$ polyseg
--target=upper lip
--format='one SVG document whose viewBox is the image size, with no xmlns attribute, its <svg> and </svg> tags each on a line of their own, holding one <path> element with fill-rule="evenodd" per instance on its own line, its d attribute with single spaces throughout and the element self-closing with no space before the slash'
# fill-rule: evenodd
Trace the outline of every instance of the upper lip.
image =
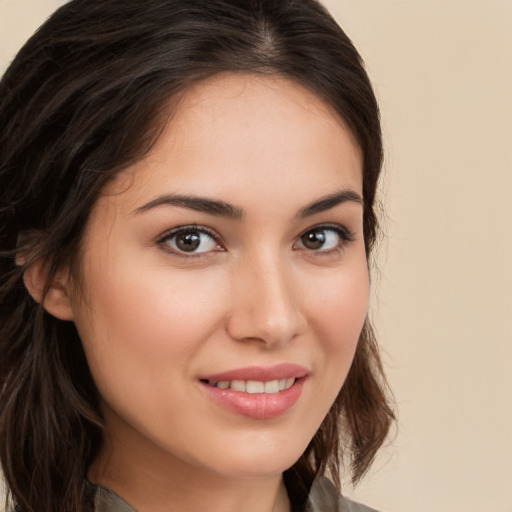
<svg viewBox="0 0 512 512">
<path fill-rule="evenodd" d="M 247 381 L 249 380 L 265 382 L 287 378 L 300 378 L 305 376 L 309 373 L 307 369 L 299 365 L 288 363 L 284 363 L 272 366 L 249 366 L 230 370 L 220 373 L 201 376 L 199 380 L 206 380 L 210 382 L 214 382 L 240 380 Z"/>
</svg>

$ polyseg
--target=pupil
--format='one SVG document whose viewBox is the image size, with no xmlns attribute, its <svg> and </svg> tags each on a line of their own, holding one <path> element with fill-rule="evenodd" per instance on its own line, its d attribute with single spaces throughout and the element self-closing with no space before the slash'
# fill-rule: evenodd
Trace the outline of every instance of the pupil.
<svg viewBox="0 0 512 512">
<path fill-rule="evenodd" d="M 312 249 L 318 249 L 322 247 L 325 242 L 326 237 L 324 231 L 313 231 L 306 234 L 302 236 L 302 241 L 305 247 Z"/>
<path fill-rule="evenodd" d="M 196 232 L 189 232 L 191 233 L 181 234 L 177 235 L 176 240 L 176 244 L 179 249 L 187 252 L 191 252 L 195 250 L 199 247 L 200 243 L 200 235 Z"/>
</svg>

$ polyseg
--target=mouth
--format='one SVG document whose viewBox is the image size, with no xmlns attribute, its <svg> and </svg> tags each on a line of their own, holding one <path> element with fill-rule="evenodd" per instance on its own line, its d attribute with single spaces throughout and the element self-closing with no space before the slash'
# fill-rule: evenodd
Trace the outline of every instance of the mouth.
<svg viewBox="0 0 512 512">
<path fill-rule="evenodd" d="M 308 372 L 305 368 L 295 365 L 284 364 L 266 368 L 256 367 L 243 368 L 205 377 L 199 379 L 201 386 L 208 396 L 214 403 L 235 414 L 256 419 L 271 419 L 282 415 L 292 408 L 300 398 L 304 384 L 307 379 Z"/>
<path fill-rule="evenodd" d="M 275 394 L 288 389 L 293 386 L 297 379 L 292 377 L 285 378 L 268 381 L 244 380 L 237 380 L 210 381 L 205 379 L 201 379 L 202 382 L 210 386 L 222 389 L 230 389 L 239 392 L 254 394 L 259 394 L 263 393 L 268 394 Z"/>
</svg>

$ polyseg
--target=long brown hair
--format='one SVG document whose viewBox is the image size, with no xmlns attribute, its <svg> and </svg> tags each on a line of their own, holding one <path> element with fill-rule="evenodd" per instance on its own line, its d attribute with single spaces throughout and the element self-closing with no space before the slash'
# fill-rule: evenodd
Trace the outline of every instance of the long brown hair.
<svg viewBox="0 0 512 512">
<path fill-rule="evenodd" d="M 346 35 L 317 0 L 76 0 L 61 7 L 21 49 L 0 83 L 0 457 L 14 509 L 21 512 L 54 512 L 91 510 L 85 487 L 86 472 L 101 446 L 103 426 L 96 389 L 74 324 L 54 318 L 30 297 L 23 284 L 23 273 L 35 261 L 45 261 L 49 281 L 63 265 L 78 269 L 79 247 L 90 210 L 103 187 L 117 172 L 139 159 L 150 149 L 163 125 L 162 111 L 171 98 L 195 82 L 224 71 L 283 76 L 306 87 L 332 107 L 351 130 L 363 153 L 364 234 L 368 259 L 377 237 L 375 195 L 382 162 L 382 146 L 378 106 L 361 58 Z M 302 501 L 315 476 L 327 471 L 337 480 L 342 458 L 348 459 L 355 482 L 367 471 L 393 420 L 375 338 L 368 320 L 364 326 L 349 375 L 330 411 L 300 460 L 284 474 L 291 493 Z"/>
</svg>

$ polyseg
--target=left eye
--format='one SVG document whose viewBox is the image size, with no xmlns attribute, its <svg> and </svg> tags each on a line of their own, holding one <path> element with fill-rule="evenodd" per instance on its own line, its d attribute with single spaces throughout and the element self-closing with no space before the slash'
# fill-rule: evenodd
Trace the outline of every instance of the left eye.
<svg viewBox="0 0 512 512">
<path fill-rule="evenodd" d="M 172 232 L 168 234 L 158 242 L 161 244 L 166 244 L 173 252 L 188 253 L 205 253 L 215 250 L 219 245 L 215 238 L 206 231 L 195 228 L 188 228 Z"/>
<path fill-rule="evenodd" d="M 302 248 L 314 251 L 327 251 L 335 249 L 342 246 L 344 242 L 349 241 L 349 237 L 348 233 L 345 233 L 340 229 L 325 227 L 318 227 L 310 230 L 301 235 L 297 242 L 300 248 Z"/>
</svg>

